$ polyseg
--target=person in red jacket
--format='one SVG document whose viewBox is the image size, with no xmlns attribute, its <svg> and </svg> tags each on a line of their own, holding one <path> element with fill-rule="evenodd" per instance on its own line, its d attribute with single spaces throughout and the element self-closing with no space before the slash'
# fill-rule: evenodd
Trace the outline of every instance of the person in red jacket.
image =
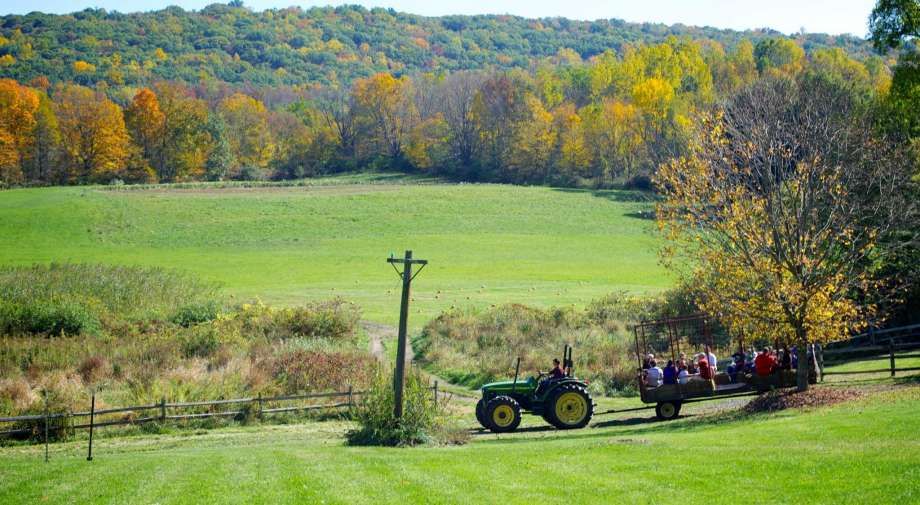
<svg viewBox="0 0 920 505">
<path fill-rule="evenodd" d="M 708 362 L 708 357 L 704 354 L 700 354 L 698 358 L 699 377 L 704 380 L 713 380 L 713 371 Z"/>
<path fill-rule="evenodd" d="M 757 355 L 754 360 L 754 365 L 757 375 L 762 376 L 767 376 L 772 374 L 775 370 L 777 366 L 776 359 L 772 356 L 767 348 L 763 348 L 760 354 Z"/>
</svg>

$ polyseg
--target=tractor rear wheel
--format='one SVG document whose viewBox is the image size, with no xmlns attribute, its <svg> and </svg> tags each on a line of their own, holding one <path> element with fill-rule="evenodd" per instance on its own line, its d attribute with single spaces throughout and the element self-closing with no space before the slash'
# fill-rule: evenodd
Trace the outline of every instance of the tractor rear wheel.
<svg viewBox="0 0 920 505">
<path fill-rule="evenodd" d="M 671 420 L 677 418 L 679 414 L 681 406 L 681 402 L 661 402 L 656 405 L 656 416 L 661 420 Z"/>
<path fill-rule="evenodd" d="M 485 429 L 489 429 L 489 426 L 486 420 L 485 414 L 486 404 L 485 399 L 481 398 L 477 403 L 475 408 L 475 412 L 476 418 L 480 425 Z"/>
<path fill-rule="evenodd" d="M 489 401 L 486 405 L 485 410 L 485 419 L 488 423 L 488 427 L 492 432 L 499 433 L 514 431 L 519 425 L 521 421 L 520 407 L 517 401 L 508 396 L 497 396 Z"/>
<path fill-rule="evenodd" d="M 594 404 L 589 394 L 585 388 L 576 384 L 567 384 L 558 387 L 549 394 L 544 416 L 547 421 L 558 429 L 576 429 L 585 427 L 589 422 L 593 414 Z"/>
</svg>

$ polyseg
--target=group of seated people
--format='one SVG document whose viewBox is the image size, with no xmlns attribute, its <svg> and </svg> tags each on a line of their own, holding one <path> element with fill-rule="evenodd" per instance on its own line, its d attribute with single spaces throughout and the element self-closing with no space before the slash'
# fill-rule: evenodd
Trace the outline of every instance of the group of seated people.
<svg viewBox="0 0 920 505">
<path fill-rule="evenodd" d="M 685 353 L 680 353 L 678 360 L 669 359 L 663 369 L 659 367 L 657 360 L 653 354 L 648 354 L 643 364 L 643 378 L 647 387 L 656 387 L 666 384 L 686 384 L 691 381 L 709 381 L 713 380 L 717 371 L 717 358 L 708 347 L 705 352 L 697 353 L 692 360 L 687 360 Z"/>
<path fill-rule="evenodd" d="M 666 384 L 685 384 L 694 380 L 709 381 L 714 379 L 718 370 L 716 357 L 708 347 L 705 351 L 695 355 L 693 360 L 687 360 L 685 354 L 681 352 L 677 362 L 670 358 L 663 369 L 659 367 L 658 362 L 653 354 L 648 354 L 644 361 L 642 375 L 646 387 L 656 387 Z M 732 383 L 737 383 L 739 374 L 748 374 L 762 376 L 769 376 L 780 370 L 790 370 L 797 367 L 797 355 L 795 346 L 791 350 L 785 346 L 777 351 L 770 347 L 765 347 L 754 356 L 739 350 L 732 357 L 732 361 L 725 370 L 728 380 Z"/>
</svg>

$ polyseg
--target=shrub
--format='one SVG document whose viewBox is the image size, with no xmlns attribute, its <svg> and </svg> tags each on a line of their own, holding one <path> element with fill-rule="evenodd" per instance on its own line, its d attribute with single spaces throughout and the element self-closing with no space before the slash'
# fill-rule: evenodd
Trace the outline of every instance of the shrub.
<svg viewBox="0 0 920 505">
<path fill-rule="evenodd" d="M 262 169 L 258 167 L 248 165 L 241 168 L 238 173 L 235 179 L 242 181 L 260 181 L 265 179 L 265 175 Z"/>
<path fill-rule="evenodd" d="M 91 333 L 98 332 L 100 325 L 99 320 L 84 306 L 70 301 L 53 301 L 40 299 L 20 302 L 14 301 L 0 301 L 0 334 L 14 335 L 19 334 L 68 335 L 75 335 L 86 332 Z"/>
<path fill-rule="evenodd" d="M 103 357 L 97 355 L 86 358 L 80 365 L 77 370 L 81 377 L 84 383 L 92 384 L 108 375 L 109 366 L 107 360 Z"/>
<path fill-rule="evenodd" d="M 172 319 L 174 323 L 184 327 L 189 327 L 193 325 L 215 320 L 220 313 L 220 304 L 216 301 L 211 300 L 201 303 L 194 303 L 180 307 Z"/>
<path fill-rule="evenodd" d="M 217 351 L 221 344 L 218 332 L 214 327 L 207 327 L 205 328 L 197 328 L 191 331 L 185 332 L 180 336 L 182 352 L 186 358 L 192 358 L 196 357 L 207 358 Z"/>
<path fill-rule="evenodd" d="M 403 416 L 398 421 L 393 415 L 394 405 L 393 376 L 391 372 L 378 369 L 375 379 L 369 391 L 360 401 L 354 412 L 354 416 L 360 427 L 347 433 L 347 440 L 350 445 L 410 446 L 428 442 L 432 439 L 433 432 L 436 427 L 439 416 L 439 408 L 435 403 L 428 385 L 416 371 L 407 374 L 403 398 L 404 402 Z"/>
<path fill-rule="evenodd" d="M 374 358 L 364 351 L 348 350 L 335 351 L 331 350 L 292 348 L 288 346 L 275 347 L 275 354 L 256 364 L 256 368 L 268 370 L 275 382 L 279 384 L 284 392 L 291 394 L 306 391 L 319 391 L 340 390 L 348 385 L 359 387 L 371 383 Z"/>
<path fill-rule="evenodd" d="M 333 301 L 313 303 L 298 307 L 274 309 L 260 302 L 243 304 L 237 308 L 235 313 L 220 323 L 227 331 L 232 326 L 238 326 L 238 331 L 248 337 L 262 336 L 270 340 L 290 339 L 296 337 L 321 338 L 332 340 L 353 341 L 361 314 L 355 305 L 339 299 Z"/>
</svg>

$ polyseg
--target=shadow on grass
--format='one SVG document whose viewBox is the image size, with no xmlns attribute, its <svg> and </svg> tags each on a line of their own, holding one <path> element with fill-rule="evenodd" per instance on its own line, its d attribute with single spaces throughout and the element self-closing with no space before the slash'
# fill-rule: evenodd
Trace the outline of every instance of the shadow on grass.
<svg viewBox="0 0 920 505">
<path fill-rule="evenodd" d="M 623 203 L 636 203 L 647 202 L 651 203 L 657 200 L 656 196 L 651 192 L 635 190 L 621 190 L 617 189 L 603 190 L 599 190 L 572 188 L 551 188 L 555 191 L 564 193 L 585 194 L 589 194 L 595 197 L 605 199 L 609 201 Z"/>
<path fill-rule="evenodd" d="M 654 211 L 642 211 L 640 212 L 633 212 L 622 214 L 626 217 L 629 217 L 637 219 L 648 220 L 656 220 L 656 215 Z"/>
<path fill-rule="evenodd" d="M 614 419 L 591 424 L 587 430 L 558 430 L 550 426 L 540 427 L 530 427 L 518 430 L 513 434 L 505 434 L 488 443 L 518 443 L 532 441 L 533 437 L 516 437 L 515 434 L 526 433 L 556 432 L 557 436 L 551 439 L 586 440 L 602 438 L 617 438 L 656 434 L 660 433 L 689 432 L 705 429 L 727 423 L 756 419 L 766 417 L 766 413 L 749 413 L 741 409 L 737 409 L 716 414 L 700 415 L 691 414 L 679 416 L 676 420 L 668 421 L 661 421 L 654 417 L 634 417 L 619 419 Z M 491 433 L 483 430 L 473 435 L 491 435 Z M 608 431 L 604 428 L 626 428 L 618 431 Z"/>
</svg>

